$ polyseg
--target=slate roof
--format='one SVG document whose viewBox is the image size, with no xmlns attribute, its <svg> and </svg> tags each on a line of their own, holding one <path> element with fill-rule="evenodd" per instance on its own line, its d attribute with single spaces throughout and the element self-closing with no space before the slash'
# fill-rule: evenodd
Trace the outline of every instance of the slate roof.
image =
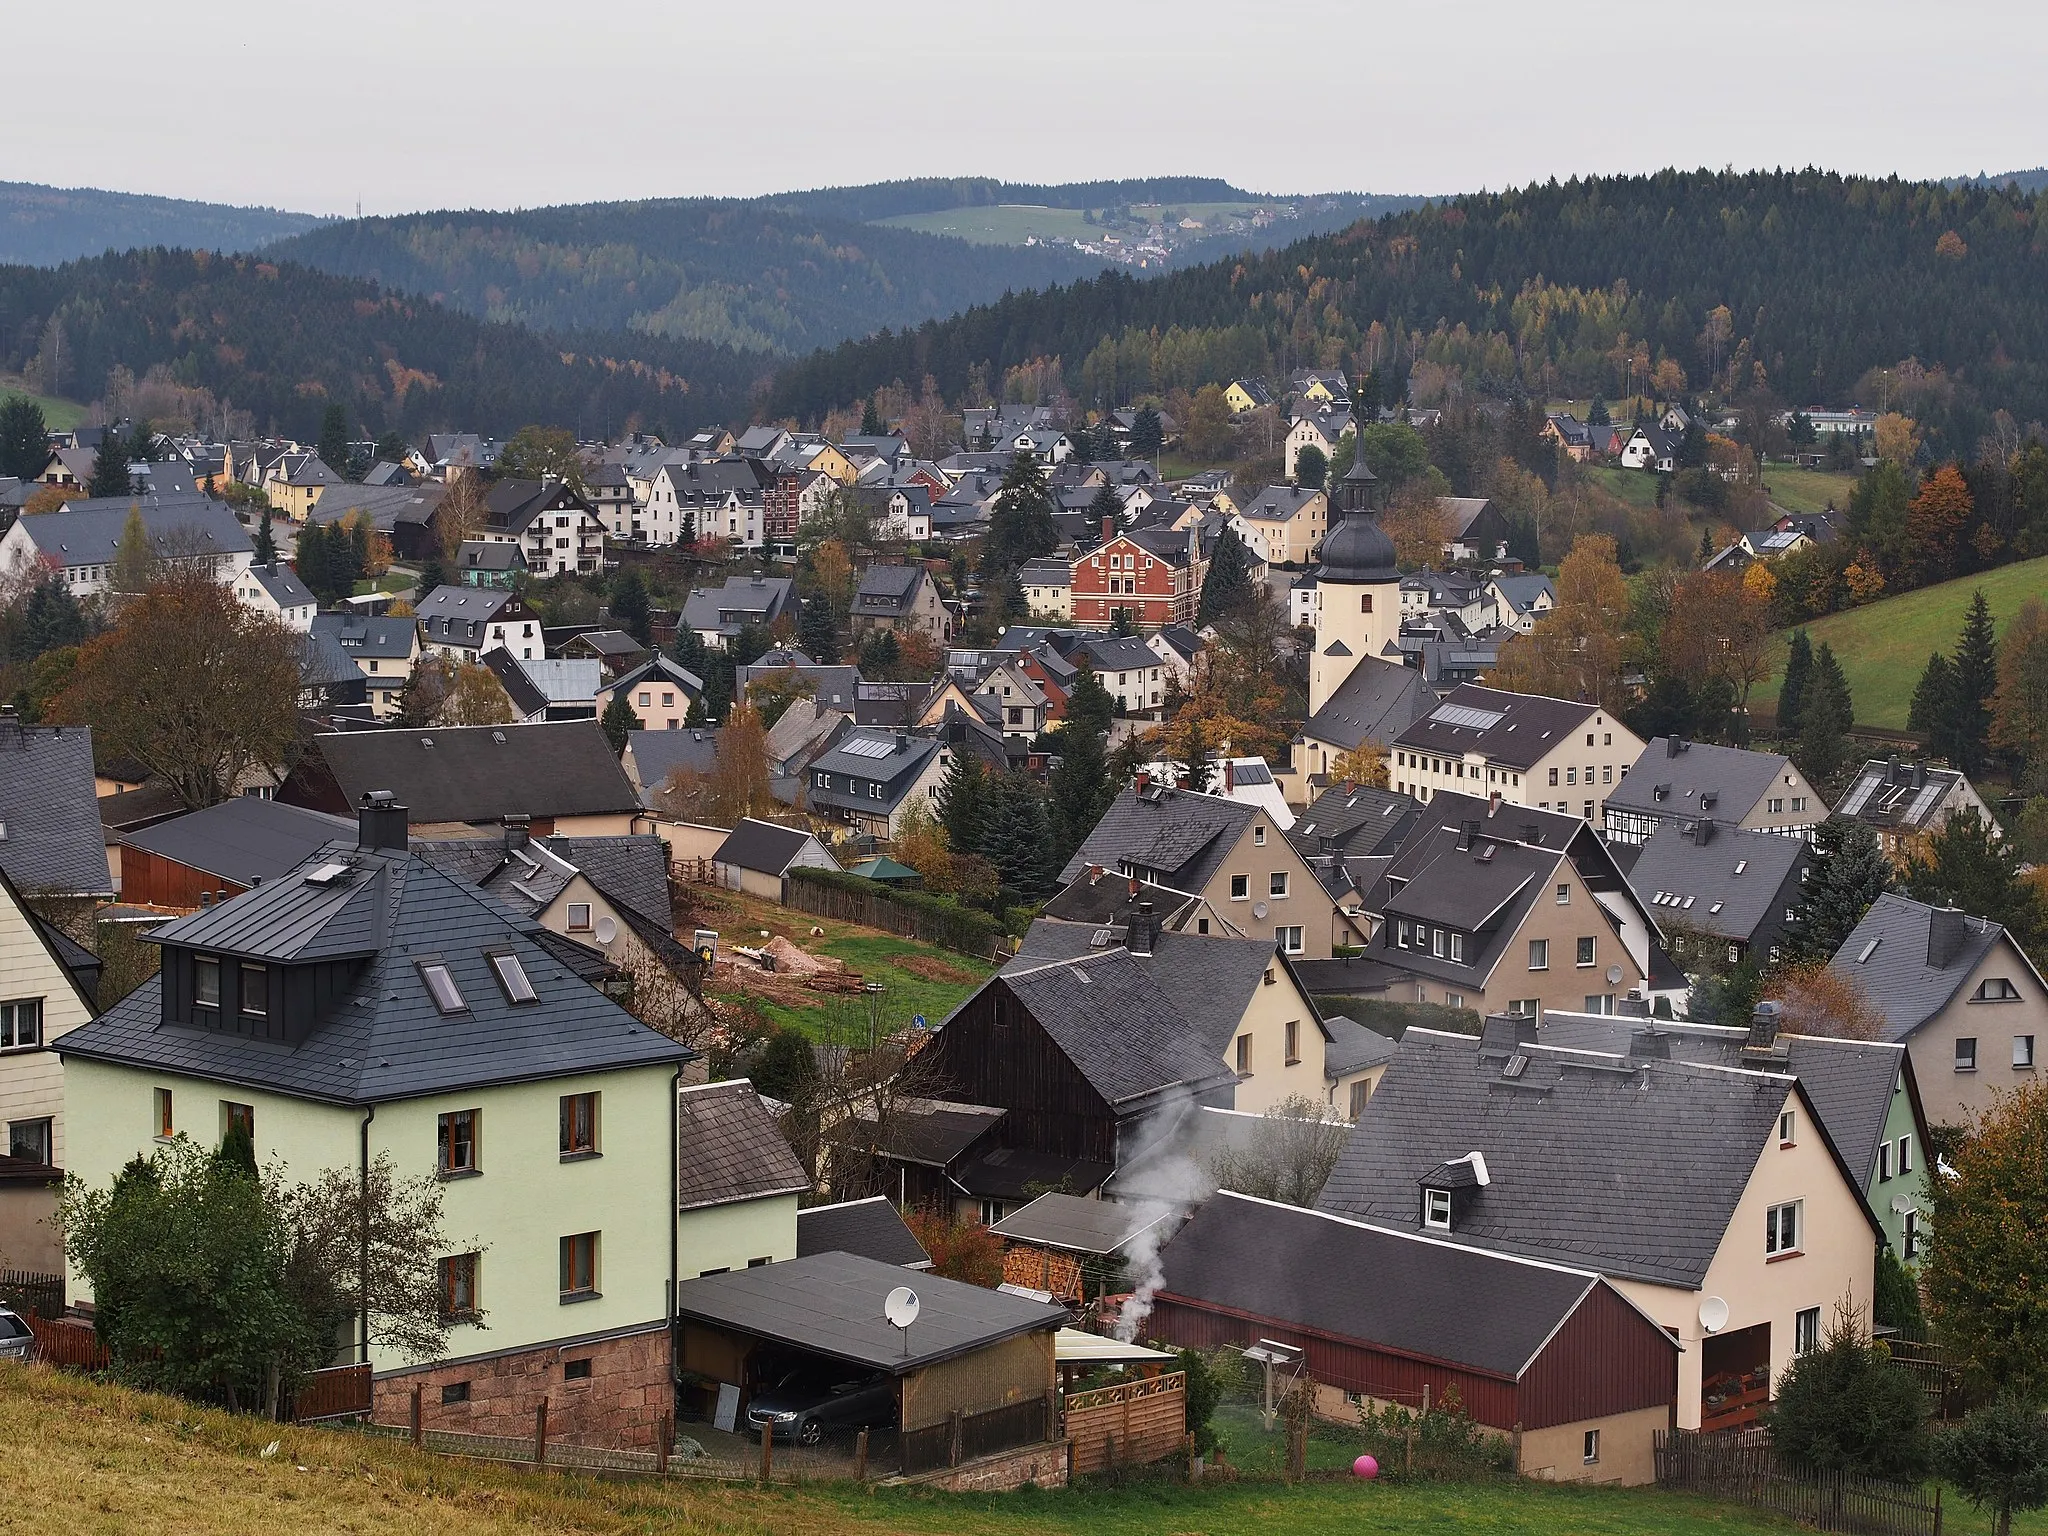
<svg viewBox="0 0 2048 1536">
<path fill-rule="evenodd" d="M 15 521 L 40 554 L 62 567 L 112 563 L 130 510 L 139 511 L 147 534 L 162 553 L 177 555 L 197 553 L 226 556 L 252 552 L 253 540 L 227 505 L 195 491 L 76 499 L 55 510 L 21 516 Z"/>
<path fill-rule="evenodd" d="M 1606 794 L 1607 807 L 1669 818 L 1701 815 L 1703 795 L 1714 797 L 1705 810 L 1720 820 L 1739 821 L 1750 813 L 1790 768 L 1789 759 L 1781 754 L 1758 752 L 1662 736 L 1653 739 L 1627 775 Z M 1816 820 L 1826 807 L 1816 804 Z"/>
<path fill-rule="evenodd" d="M 677 1197 L 680 1211 L 761 1198 L 810 1193 L 810 1181 L 751 1082 L 739 1080 L 686 1087 L 677 1096 L 678 1136 Z"/>
<path fill-rule="evenodd" d="M 1801 838 L 1714 824 L 1704 844 L 1697 840 L 1699 824 L 1666 820 L 1644 844 L 1629 876 L 1632 886 L 1660 921 L 1674 922 L 1722 938 L 1748 942 L 1779 919 L 1780 897 L 1800 866 L 1811 861 L 1811 847 Z"/>
<path fill-rule="evenodd" d="M 637 811 L 638 799 L 594 720 L 517 725 L 327 733 L 313 741 L 347 804 L 358 804 L 366 792 L 389 789 L 410 809 L 413 822 L 496 820 L 508 815 L 553 817 Z"/>
<path fill-rule="evenodd" d="M 701 696 L 704 689 L 703 680 L 664 654 L 656 653 L 646 661 L 621 675 L 606 687 L 615 692 L 632 689 L 649 682 L 673 684 L 692 700 Z"/>
<path fill-rule="evenodd" d="M 309 865 L 346 858 L 356 866 L 348 882 L 322 887 L 290 875 L 153 931 L 152 941 L 281 961 L 361 955 L 368 964 L 300 1043 L 164 1022 L 160 973 L 99 1018 L 61 1037 L 60 1054 L 245 1085 L 324 1102 L 358 1105 L 579 1073 L 681 1063 L 693 1053 L 633 1019 L 534 940 L 530 929 L 479 891 L 406 853 L 357 850 L 351 841 L 329 845 Z M 535 1005 L 510 1005 L 488 967 L 485 949 L 516 953 L 539 999 Z M 468 1008 L 450 1016 L 438 1011 L 415 967 L 430 957 L 446 963 Z"/>
<path fill-rule="evenodd" d="M 1189 892 L 1202 891 L 1258 812 L 1250 805 L 1199 792 L 1153 788 L 1142 793 L 1128 787 L 1122 790 L 1060 874 L 1061 883 L 1069 883 L 1093 864 L 1114 870 L 1122 862 L 1134 866 L 1142 877 Z"/>
<path fill-rule="evenodd" d="M 575 867 L 610 900 L 643 916 L 665 931 L 673 927 L 666 844 L 654 833 L 591 837 L 557 836 L 546 838 L 543 846 Z"/>
<path fill-rule="evenodd" d="M 1396 741 L 1403 747 L 1461 756 L 1477 750 L 1494 763 L 1524 770 L 1532 766 L 1596 713 L 1597 705 L 1515 693 L 1466 684 L 1453 691 L 1446 700 L 1400 733 Z M 1487 725 L 1464 724 L 1466 710 L 1499 717 Z"/>
<path fill-rule="evenodd" d="M 1174 1089 L 1196 1090 L 1236 1082 L 1217 1051 L 1190 1030 L 1187 1015 L 1163 989 L 1148 963 L 1120 949 L 1098 955 L 1004 971 L 983 986 L 1005 986 L 1104 1100 L 1119 1109 Z"/>
<path fill-rule="evenodd" d="M 809 792 L 813 805 L 850 808 L 870 813 L 890 812 L 912 788 L 941 745 L 933 739 L 861 726 L 843 735 L 809 765 L 813 776 Z M 858 793 L 839 787 L 851 781 L 884 786 L 884 797 L 877 799 L 862 789 Z M 819 788 L 815 776 L 820 770 L 834 775 L 834 787 Z"/>
<path fill-rule="evenodd" d="M 862 573 L 852 607 L 854 616 L 899 617 L 909 612 L 920 588 L 928 577 L 922 565 L 873 565 Z"/>
<path fill-rule="evenodd" d="M 777 876 L 783 875 L 813 836 L 807 829 L 787 827 L 749 817 L 740 820 L 713 856 L 715 861 L 739 868 Z"/>
<path fill-rule="evenodd" d="M 112 896 L 113 890 L 96 790 L 93 750 L 90 727 L 25 726 L 10 718 L 0 720 L 0 868 L 25 892 Z"/>
<path fill-rule="evenodd" d="M 1042 1194 L 989 1228 L 990 1232 L 1005 1239 L 1096 1256 L 1117 1254 L 1142 1235 L 1153 1231 L 1173 1219 L 1174 1213 L 1169 1206 L 1149 1203 L 1124 1203 L 1085 1198 L 1055 1191 Z"/>
<path fill-rule="evenodd" d="M 416 615 L 429 637 L 453 644 L 462 642 L 449 628 L 455 624 L 466 624 L 468 637 L 473 640 L 481 639 L 481 626 L 496 620 L 501 610 L 520 601 L 517 592 L 507 589 L 444 585 L 436 588 L 415 603 Z M 444 633 L 436 635 L 432 626 L 438 621 Z"/>
<path fill-rule="evenodd" d="M 890 1326 L 883 1314 L 884 1299 L 907 1278 L 900 1267 L 847 1253 L 825 1252 L 778 1263 L 682 1281 L 676 1288 L 676 1312 L 681 1318 L 765 1338 L 898 1377 L 1026 1334 L 1057 1329 L 1067 1318 L 1066 1309 L 926 1273 L 913 1285 L 921 1304 L 916 1323 L 906 1331 Z"/>
<path fill-rule="evenodd" d="M 1495 576 L 1492 583 L 1512 607 L 1519 613 L 1531 612 L 1540 595 L 1548 595 L 1555 602 L 1555 585 L 1548 576 L 1537 573 Z"/>
<path fill-rule="evenodd" d="M 652 804 L 654 795 L 679 767 L 706 774 L 715 766 L 718 732 L 709 727 L 685 727 L 674 730 L 630 732 L 623 761 L 631 760 L 633 775 L 642 787 L 642 803 Z"/>
<path fill-rule="evenodd" d="M 1395 1054 L 1396 1041 L 1341 1014 L 1323 1016 L 1323 1025 L 1330 1042 L 1325 1047 L 1325 1077 L 1331 1081 L 1390 1062 Z"/>
<path fill-rule="evenodd" d="M 1321 792 L 1287 831 L 1288 840 L 1307 858 L 1326 851 L 1348 857 L 1366 856 L 1398 846 L 1422 813 L 1420 804 L 1406 794 L 1359 784 L 1335 784 Z"/>
<path fill-rule="evenodd" d="M 309 514 L 309 521 L 325 525 L 337 522 L 351 512 L 365 512 L 377 529 L 389 533 L 401 523 L 423 525 L 431 521 L 448 489 L 438 481 L 416 486 L 401 480 L 385 485 L 363 484 L 337 484 L 327 488 Z"/>
<path fill-rule="evenodd" d="M 1837 815 L 1859 819 L 1877 827 L 1925 829 L 1940 819 L 1952 796 L 1961 804 L 1967 804 L 1967 796 L 1958 793 L 1967 783 L 1961 772 L 1891 759 L 1866 761 L 1837 806 Z"/>
<path fill-rule="evenodd" d="M 1008 1113 L 1004 1108 L 933 1100 L 899 1100 L 885 1125 L 879 1148 L 892 1159 L 944 1169 L 964 1154 Z"/>
<path fill-rule="evenodd" d="M 1783 1054 L 1775 1069 L 1799 1078 L 1825 1131 L 1864 1189 L 1872 1183 L 1893 1095 L 1904 1073 L 1910 1085 L 1911 1065 L 1903 1044 L 1783 1034 L 1776 1037 Z M 1545 1010 L 1536 1032 L 1538 1040 L 1549 1045 L 1621 1055 L 1644 1049 L 1638 1042 L 1647 1036 L 1654 1043 L 1650 1048 L 1676 1059 L 1734 1067 L 1754 1064 L 1743 1053 L 1750 1034 L 1747 1028 Z"/>
<path fill-rule="evenodd" d="M 1301 728 L 1301 734 L 1351 751 L 1368 740 L 1385 747 L 1403 736 L 1435 702 L 1417 670 L 1381 658 L 1362 657 L 1335 691 Z"/>
<path fill-rule="evenodd" d="M 414 618 L 366 616 L 338 612 L 314 615 L 313 633 L 331 633 L 343 651 L 352 657 L 404 660 L 412 656 L 419 632 Z"/>
<path fill-rule="evenodd" d="M 903 1268 L 925 1271 L 933 1266 L 930 1258 L 893 1203 L 881 1195 L 798 1210 L 796 1221 L 798 1258 L 829 1252 L 844 1252 Z"/>
<path fill-rule="evenodd" d="M 1510 1380 L 1519 1378 L 1578 1307 L 1605 1282 L 1591 1270 L 1502 1256 L 1431 1237 L 1369 1226 L 1337 1216 L 1225 1192 L 1204 1205 L 1163 1251 L 1164 1295 L 1236 1311 Z M 1679 1346 L 1646 1318 L 1640 1335 L 1675 1350 Z"/>
<path fill-rule="evenodd" d="M 1467 1200 L 1451 1235 L 1455 1242 L 1585 1265 L 1606 1274 L 1689 1288 L 1701 1284 L 1792 1085 L 1789 1075 L 1725 1071 L 1665 1060 L 1612 1066 L 1527 1045 L 1496 1047 L 1482 1038 L 1410 1028 L 1325 1187 L 1319 1208 L 1408 1231 L 1420 1228 L 1420 1180 L 1433 1168 L 1478 1150 L 1485 1156 L 1491 1182 Z M 1513 1050 L 1527 1061 L 1517 1077 L 1504 1075 Z"/>
<path fill-rule="evenodd" d="M 301 606 L 317 606 L 317 601 L 299 579 L 291 566 L 280 562 L 265 564 L 251 564 L 243 574 L 249 579 L 262 587 L 272 600 L 281 608 Z"/>
<path fill-rule="evenodd" d="M 297 867 L 320 848 L 355 831 L 355 824 L 344 818 L 255 797 L 237 797 L 122 836 L 122 843 L 246 887 L 276 878 Z"/>
<path fill-rule="evenodd" d="M 527 664 L 520 661 L 507 646 L 498 645 L 480 653 L 477 659 L 499 682 L 519 720 L 531 722 L 543 718 L 549 703 L 548 696 L 527 669 Z"/>
<path fill-rule="evenodd" d="M 1973 969 L 2006 937 L 2002 924 L 1938 908 L 1889 891 L 1878 898 L 1829 963 L 1829 969 L 1853 982 L 1885 1018 L 1884 1039 L 1902 1042 L 1947 1006 L 1956 996 Z M 2015 966 L 2029 964 L 2014 944 Z"/>
<path fill-rule="evenodd" d="M 723 587 L 692 590 L 685 601 L 681 622 L 700 632 L 716 631 L 729 638 L 737 633 L 744 620 L 770 625 L 778 615 L 795 607 L 791 578 L 729 576 Z"/>
</svg>

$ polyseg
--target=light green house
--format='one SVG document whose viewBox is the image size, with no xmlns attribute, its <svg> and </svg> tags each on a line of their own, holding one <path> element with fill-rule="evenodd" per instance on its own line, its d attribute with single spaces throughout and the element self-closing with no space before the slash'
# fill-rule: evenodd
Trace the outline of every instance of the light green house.
<svg viewBox="0 0 2048 1536">
<path fill-rule="evenodd" d="M 811 1182 L 770 1113 L 748 1081 L 736 1080 L 684 1087 L 677 1098 L 679 1164 L 676 1173 L 678 1274 L 682 1280 L 792 1259 L 797 1256 L 797 1209 Z"/>
<path fill-rule="evenodd" d="M 688 1049 L 640 1024 L 574 973 L 557 939 L 407 851 L 406 812 L 386 795 L 367 797 L 355 846 L 333 845 L 287 876 L 160 928 L 161 974 L 103 1016 L 61 1038 L 70 1172 L 104 1186 L 128 1160 L 179 1134 L 212 1146 L 237 1119 L 250 1128 L 258 1160 L 303 1183 L 330 1169 L 359 1170 L 386 1152 L 402 1176 L 428 1174 L 442 1182 L 449 1252 L 440 1262 L 444 1309 L 456 1319 L 444 1360 L 409 1362 L 378 1343 L 373 1319 L 358 1319 L 344 1361 L 367 1359 L 375 1371 L 375 1417 L 403 1423 L 417 1386 L 429 1426 L 480 1433 L 531 1434 L 535 1405 L 546 1396 L 552 1434 L 593 1443 L 651 1444 L 656 1418 L 671 1403 L 671 1307 L 683 1228 L 677 1218 L 678 1088 Z M 783 1248 L 748 1230 L 744 1243 L 774 1258 L 794 1253 L 794 1212 Z"/>
</svg>

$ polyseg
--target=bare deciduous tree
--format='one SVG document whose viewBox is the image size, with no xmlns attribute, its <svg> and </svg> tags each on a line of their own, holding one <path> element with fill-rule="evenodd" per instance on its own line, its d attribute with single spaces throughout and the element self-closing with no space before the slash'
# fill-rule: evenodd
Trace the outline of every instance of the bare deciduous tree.
<svg viewBox="0 0 2048 1536">
<path fill-rule="evenodd" d="M 1298 1094 L 1271 1105 L 1243 1148 L 1224 1148 L 1211 1157 L 1211 1173 L 1218 1187 L 1270 1200 L 1313 1207 L 1342 1152 L 1351 1128 L 1346 1122 L 1330 1117 L 1327 1105 Z"/>
</svg>

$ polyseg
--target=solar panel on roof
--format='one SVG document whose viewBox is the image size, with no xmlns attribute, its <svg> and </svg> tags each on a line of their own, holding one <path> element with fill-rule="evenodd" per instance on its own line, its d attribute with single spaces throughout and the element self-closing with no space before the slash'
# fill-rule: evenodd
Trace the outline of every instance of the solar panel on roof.
<svg viewBox="0 0 2048 1536">
<path fill-rule="evenodd" d="M 1915 799 L 1904 818 L 1917 825 L 1933 808 L 1946 788 L 1944 784 L 1931 780 Z"/>
<path fill-rule="evenodd" d="M 1463 705 L 1443 705 L 1431 714 L 1430 719 L 1446 724 L 1483 730 L 1490 728 L 1506 717 L 1504 712 L 1483 710 Z"/>
<path fill-rule="evenodd" d="M 869 738 L 860 738 L 845 743 L 841 749 L 845 755 L 863 758 L 879 758 L 889 756 L 894 749 L 892 743 L 889 739 Z"/>
</svg>

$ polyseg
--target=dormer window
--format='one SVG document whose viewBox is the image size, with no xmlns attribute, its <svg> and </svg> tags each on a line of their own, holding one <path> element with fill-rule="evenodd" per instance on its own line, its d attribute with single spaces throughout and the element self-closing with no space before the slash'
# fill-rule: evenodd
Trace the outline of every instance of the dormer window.
<svg viewBox="0 0 2048 1536">
<path fill-rule="evenodd" d="M 1423 1193 L 1423 1224 L 1426 1228 L 1447 1231 L 1451 1228 L 1452 1200 L 1450 1191 L 1441 1189 L 1425 1189 Z"/>
<path fill-rule="evenodd" d="M 238 1008 L 244 1018 L 263 1019 L 268 1013 L 268 970 L 264 965 L 245 962 L 240 966 Z"/>
<path fill-rule="evenodd" d="M 447 966 L 439 962 L 420 962 L 419 973 L 438 1010 L 444 1015 L 451 1015 L 467 1011 L 467 1005 Z"/>
<path fill-rule="evenodd" d="M 195 956 L 193 964 L 193 999 L 195 1006 L 218 1010 L 221 1003 L 221 965 L 217 958 L 206 956 Z"/>
</svg>

